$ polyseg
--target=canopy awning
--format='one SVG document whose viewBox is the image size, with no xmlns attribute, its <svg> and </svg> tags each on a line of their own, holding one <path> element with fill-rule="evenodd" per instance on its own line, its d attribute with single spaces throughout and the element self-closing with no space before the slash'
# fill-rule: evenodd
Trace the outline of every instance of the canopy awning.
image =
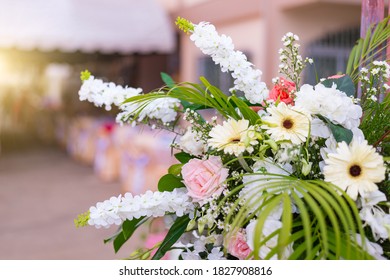
<svg viewBox="0 0 390 280">
<path fill-rule="evenodd" d="M 0 48 L 15 48 L 23 50 L 37 49 L 41 51 L 50 51 L 57 50 L 65 52 L 83 51 L 88 53 L 98 51 L 104 53 L 145 53 L 154 52 L 165 53 L 172 52 L 174 48 L 174 32 L 169 17 L 163 9 L 155 0 L 0 0 Z"/>
</svg>

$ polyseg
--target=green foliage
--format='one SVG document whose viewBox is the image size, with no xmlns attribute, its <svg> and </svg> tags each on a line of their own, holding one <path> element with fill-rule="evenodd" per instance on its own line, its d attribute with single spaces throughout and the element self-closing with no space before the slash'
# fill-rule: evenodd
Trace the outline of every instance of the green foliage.
<svg viewBox="0 0 390 280">
<path fill-rule="evenodd" d="M 364 112 L 360 128 L 363 132 L 368 143 L 376 147 L 381 147 L 381 154 L 386 157 L 386 156 L 390 156 L 390 94 L 387 94 L 382 102 L 375 102 L 369 99 L 365 100 L 367 101 L 363 103 L 363 110 Z"/>
<path fill-rule="evenodd" d="M 260 177 L 249 183 L 259 183 L 245 200 L 236 195 L 246 185 L 240 185 L 221 198 L 219 207 L 234 204 L 224 222 L 234 231 L 224 232 L 226 243 L 239 228 L 245 228 L 254 218 L 256 222 L 254 233 L 254 250 L 251 256 L 258 260 L 260 250 L 273 238 L 277 238 L 277 245 L 271 247 L 265 258 L 269 259 L 273 257 L 295 259 L 373 259 L 365 250 L 365 244 L 358 244 L 357 234 L 361 234 L 361 240 L 365 240 L 365 234 L 356 204 L 346 193 L 335 186 L 321 180 L 304 180 L 288 176 L 272 174 L 275 179 Z M 172 97 L 180 100 L 183 108 L 176 108 L 180 110 L 190 109 L 194 111 L 211 108 L 215 109 L 226 119 L 232 118 L 236 120 L 246 118 L 251 125 L 258 124 L 261 120 L 259 115 L 253 111 L 250 104 L 234 95 L 228 97 L 218 88 L 210 84 L 206 78 L 200 77 L 201 84 L 189 83 L 176 83 L 167 73 L 161 73 L 161 78 L 167 86 L 157 91 L 133 97 L 125 101 L 140 104 L 134 113 L 135 118 L 149 103 L 158 98 Z M 350 75 L 335 79 L 328 79 L 322 82 L 327 88 L 336 83 L 338 89 L 353 97 L 356 92 L 355 85 L 358 81 L 358 70 L 380 54 L 385 47 L 386 40 L 390 37 L 390 29 L 387 18 L 367 32 L 366 38 L 360 39 L 352 51 L 349 59 L 346 73 Z M 390 156 L 390 95 L 387 95 L 381 104 L 370 100 L 363 103 L 364 112 L 361 127 L 369 143 L 381 149 L 383 155 Z M 159 192 L 172 191 L 176 188 L 185 187 L 180 176 L 182 166 L 194 157 L 184 152 L 174 154 L 180 163 L 170 166 L 168 173 L 159 179 L 158 188 Z M 187 229 L 190 222 L 189 216 L 185 215 L 176 219 L 163 241 L 157 245 L 158 249 L 152 259 L 157 260 L 162 258 L 172 247 Z M 104 242 L 113 242 L 116 253 L 138 228 L 148 219 L 141 216 L 140 219 L 126 220 L 115 235 Z M 337 142 L 344 141 L 349 144 L 354 136 L 350 130 L 335 124 L 323 116 L 317 116 L 327 124 Z M 263 231 L 270 217 L 281 208 L 281 227 L 265 237 Z M 193 32 L 195 26 L 188 20 L 178 17 L 176 25 L 187 34 Z M 76 227 L 86 225 L 89 218 L 89 212 L 80 215 L 75 221 Z M 140 258 L 149 258 L 152 250 L 137 252 L 136 256 Z M 246 163 L 242 158 L 234 158 L 229 163 L 236 161 L 241 164 L 237 169 L 243 168 L 249 172 L 245 167 Z M 89 79 L 91 74 L 87 71 L 83 71 L 80 76 L 83 81 Z M 388 181 L 380 187 L 390 189 Z M 269 139 L 263 141 L 262 145 L 267 148 Z M 199 231 L 202 225 L 198 223 Z M 285 254 L 290 250 L 292 254 Z"/>
<path fill-rule="evenodd" d="M 85 70 L 81 72 L 80 77 L 81 81 L 85 81 L 89 79 L 91 75 L 91 73 L 87 70 Z"/>
<path fill-rule="evenodd" d="M 232 104 L 240 110 L 240 112 L 245 119 L 249 120 L 251 124 L 255 124 L 260 118 L 258 114 L 248 106 L 248 104 L 244 101 L 236 96 L 232 95 L 234 96 L 229 97 L 228 100 L 231 101 Z"/>
<path fill-rule="evenodd" d="M 142 217 L 141 217 L 137 219 L 128 220 L 124 221 L 122 225 L 119 228 L 116 234 L 115 234 L 111 237 L 105 240 L 104 239 L 104 243 L 113 242 L 114 249 L 115 253 L 117 253 L 124 243 L 131 238 L 131 237 L 138 227 L 140 226 L 148 220 L 148 218 Z"/>
<path fill-rule="evenodd" d="M 162 72 L 160 74 L 163 81 L 169 88 L 173 88 L 175 85 L 175 83 L 171 76 L 166 73 Z"/>
<path fill-rule="evenodd" d="M 277 236 L 277 245 L 269 251 L 265 259 L 269 259 L 277 254 L 279 258 L 300 259 L 372 259 L 357 243 L 355 233 L 359 233 L 364 241 L 364 232 L 356 205 L 348 195 L 332 184 L 319 180 L 302 180 L 285 176 L 272 180 L 258 179 L 251 182 L 259 184 L 245 201 L 236 200 L 237 204 L 241 203 L 242 207 L 237 213 L 231 213 L 226 222 L 231 224 L 232 228 L 244 228 L 254 217 L 257 221 L 254 236 L 254 245 L 255 249 L 252 255 L 255 259 L 259 258 L 259 251 L 272 238 Z M 283 211 L 281 218 L 281 227 L 267 236 L 263 236 L 263 229 L 268 218 L 282 207 Z M 285 254 L 289 249 L 294 248 L 291 255 Z M 292 205 L 296 205 L 298 211 L 294 211 Z M 226 240 L 235 232 L 229 232 Z"/>
<path fill-rule="evenodd" d="M 343 126 L 332 123 L 330 120 L 320 115 L 317 116 L 326 123 L 330 129 L 334 137 L 337 142 L 345 142 L 348 144 L 352 141 L 353 135 L 352 131 L 343 127 Z"/>
<path fill-rule="evenodd" d="M 88 225 L 88 221 L 90 216 L 90 212 L 88 210 L 87 212 L 79 214 L 75 220 L 74 218 L 74 223 L 76 227 L 76 228 L 83 227 Z"/>
<path fill-rule="evenodd" d="M 187 34 L 188 34 L 194 31 L 194 24 L 188 20 L 180 17 L 177 17 L 175 24 L 179 27 L 178 28 Z"/>
<path fill-rule="evenodd" d="M 185 231 L 190 220 L 189 215 L 184 215 L 186 216 L 178 217 L 176 220 L 169 230 L 166 236 L 162 242 L 160 247 L 158 249 L 155 254 L 152 258 L 154 260 L 158 260 L 162 258 L 171 248 L 181 236 Z"/>
<path fill-rule="evenodd" d="M 352 79 L 356 85 L 358 81 L 359 72 L 359 68 L 367 64 L 372 60 L 375 60 L 385 50 L 387 45 L 387 41 L 390 36 L 390 24 L 388 26 L 389 16 L 382 21 L 375 26 L 370 26 L 372 27 L 367 30 L 366 37 L 359 39 L 357 43 L 354 47 L 351 52 L 348 60 L 346 72 Z"/>
<path fill-rule="evenodd" d="M 168 170 L 168 173 L 176 176 L 180 176 L 182 168 L 184 164 L 175 164 L 171 166 L 170 166 Z"/>
<path fill-rule="evenodd" d="M 171 76 L 165 73 L 161 73 L 161 77 L 164 82 L 167 86 L 167 87 L 172 89 L 173 91 L 177 91 L 179 95 L 180 93 L 181 92 L 177 90 L 179 89 L 175 89 L 176 84 L 175 83 Z M 203 105 L 192 104 L 184 100 L 180 100 L 184 110 L 188 108 L 195 111 L 203 109 L 208 109 L 211 108 Z"/>
<path fill-rule="evenodd" d="M 126 100 L 125 102 L 131 102 L 143 104 L 133 113 L 137 116 L 148 103 L 157 98 L 172 97 L 188 103 L 188 107 L 197 109 L 197 110 L 205 108 L 215 108 L 225 119 L 232 118 L 238 120 L 242 118 L 236 110 L 236 107 L 240 109 L 241 114 L 248 117 L 250 124 L 255 124 L 260 118 L 245 102 L 236 97 L 228 97 L 218 88 L 212 85 L 203 77 L 200 78 L 202 84 L 187 83 L 179 84 L 173 87 L 164 89 L 158 92 L 153 92 L 143 95 L 132 97 Z"/>
<path fill-rule="evenodd" d="M 388 199 L 390 196 L 390 160 L 387 164 L 387 168 L 386 177 L 384 181 L 380 184 L 379 185 L 379 189 L 384 192 L 387 196 Z M 390 238 L 388 241 L 388 248 L 387 252 L 388 252 L 390 258 Z"/>
<path fill-rule="evenodd" d="M 344 76 L 339 78 L 334 79 L 334 78 L 329 79 L 329 78 L 321 82 L 324 85 L 329 88 L 331 88 L 333 85 L 334 83 L 337 87 L 337 89 L 341 91 L 346 93 L 347 95 L 352 97 L 355 96 L 356 91 L 355 86 L 351 78 L 347 75 Z"/>
<path fill-rule="evenodd" d="M 185 185 L 183 183 L 181 178 L 177 176 L 171 174 L 167 174 L 163 176 L 162 176 L 159 181 L 158 184 L 158 190 L 161 192 L 167 191 L 170 192 L 177 188 L 185 187 Z"/>
<path fill-rule="evenodd" d="M 184 164 L 188 162 L 191 158 L 192 160 L 192 156 L 184 152 L 179 152 L 174 155 L 176 159 L 180 162 Z"/>
</svg>

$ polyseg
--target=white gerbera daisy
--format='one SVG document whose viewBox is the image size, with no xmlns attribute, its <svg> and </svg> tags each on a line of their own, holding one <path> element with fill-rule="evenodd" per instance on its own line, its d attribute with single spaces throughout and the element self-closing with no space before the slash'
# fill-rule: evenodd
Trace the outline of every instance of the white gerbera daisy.
<svg viewBox="0 0 390 280">
<path fill-rule="evenodd" d="M 285 103 L 281 102 L 276 106 L 270 107 L 266 110 L 271 114 L 263 118 L 265 124 L 261 127 L 266 129 L 270 136 L 274 141 L 286 140 L 290 140 L 294 144 L 300 144 L 306 141 L 309 132 L 310 124 L 310 117 L 302 112 L 289 107 Z"/>
<path fill-rule="evenodd" d="M 208 145 L 212 148 L 217 149 L 218 151 L 222 150 L 226 153 L 238 156 L 244 152 L 247 151 L 251 153 L 253 150 L 252 144 L 253 146 L 259 143 L 254 139 L 247 139 L 255 136 L 247 132 L 253 130 L 253 126 L 249 127 L 249 121 L 244 119 L 237 121 L 233 119 L 228 120 L 223 122 L 223 125 L 217 125 L 210 131 L 209 136 L 211 137 L 208 141 Z"/>
<path fill-rule="evenodd" d="M 367 144 L 367 141 L 360 142 L 355 140 L 349 146 L 344 142 L 339 143 L 335 152 L 327 154 L 328 158 L 325 161 L 324 173 L 325 181 L 332 183 L 344 190 L 352 199 L 356 200 L 359 192 L 363 197 L 367 192 L 372 192 L 378 189 L 376 184 L 385 179 L 385 169 L 382 156 L 378 154 L 372 146 Z"/>
</svg>

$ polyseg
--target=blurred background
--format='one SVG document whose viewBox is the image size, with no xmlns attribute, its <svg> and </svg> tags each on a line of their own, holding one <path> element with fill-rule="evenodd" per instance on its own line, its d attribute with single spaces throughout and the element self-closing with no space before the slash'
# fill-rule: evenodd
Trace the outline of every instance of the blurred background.
<svg viewBox="0 0 390 280">
<path fill-rule="evenodd" d="M 172 162 L 169 145 L 175 136 L 163 132 L 151 131 L 146 128 L 119 127 L 114 121 L 115 114 L 78 100 L 81 70 L 88 69 L 96 77 L 123 85 L 142 88 L 145 93 L 162 86 L 160 72 L 167 72 L 177 81 L 197 82 L 200 74 L 227 93 L 233 82 L 232 78 L 199 51 L 187 36 L 175 28 L 174 21 L 178 15 L 193 22 L 208 21 L 215 25 L 219 33 L 231 36 L 236 49 L 243 51 L 252 63 L 263 72 L 263 79 L 268 85 L 277 72 L 281 36 L 290 31 L 300 36 L 303 55 L 314 58 L 317 73 L 325 77 L 344 71 L 349 52 L 360 35 L 362 0 L 141 0 L 0 0 L 0 220 L 0 259 L 102 259 L 125 258 L 145 240 L 145 232 L 139 232 L 139 242 L 130 244 L 115 255 L 110 244 L 103 245 L 103 239 L 114 233 L 115 229 L 106 230 L 90 228 L 75 229 L 73 219 L 96 203 L 125 192 L 141 193 L 148 189 L 155 190 L 158 179 Z M 308 68 L 304 75 L 304 82 L 315 83 L 316 77 L 314 68 Z M 163 232 L 163 227 L 158 222 L 152 230 L 157 236 Z M 383 5 L 383 1 L 371 1 L 376 5 Z"/>
</svg>

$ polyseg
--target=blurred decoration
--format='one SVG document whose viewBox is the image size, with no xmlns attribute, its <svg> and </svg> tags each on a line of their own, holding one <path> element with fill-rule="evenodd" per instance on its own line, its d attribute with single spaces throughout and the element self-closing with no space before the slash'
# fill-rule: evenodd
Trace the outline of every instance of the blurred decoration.
<svg viewBox="0 0 390 280">
<path fill-rule="evenodd" d="M 79 75 L 81 70 L 90 69 L 106 79 L 122 84 L 139 85 L 149 91 L 161 86 L 160 72 L 175 72 L 171 65 L 172 55 L 175 48 L 175 37 L 171 22 L 165 10 L 154 0 L 118 0 L 114 1 L 100 0 L 56 0 L 52 1 L 42 0 L 31 1 L 25 0 L 0 0 L 0 143 L 5 151 L 12 151 L 30 147 L 36 144 L 54 144 L 57 123 L 66 122 L 77 115 L 94 115 L 97 110 L 88 104 L 80 104 L 75 93 L 80 86 Z M 107 113 L 108 118 L 113 113 Z"/>
<path fill-rule="evenodd" d="M 115 123 L 113 118 L 97 118 L 84 116 L 71 119 L 59 119 L 56 123 L 56 138 L 63 148 L 67 150 L 71 157 L 79 162 L 93 167 L 96 175 L 104 182 L 110 182 L 119 181 L 123 192 L 131 192 L 134 194 L 140 194 L 148 190 L 156 190 L 159 178 L 166 173 L 166 169 L 175 162 L 171 154 L 169 147 L 176 135 L 169 132 L 153 130 L 148 127 L 144 126 L 133 127 L 129 126 L 121 126 Z"/>
<path fill-rule="evenodd" d="M 66 64 L 50 63 L 45 69 L 44 76 L 46 84 L 45 96 L 43 100 L 43 106 L 47 108 L 59 109 L 62 105 L 62 94 L 64 91 L 67 80 L 71 77 L 72 69 L 70 65 Z"/>
</svg>

